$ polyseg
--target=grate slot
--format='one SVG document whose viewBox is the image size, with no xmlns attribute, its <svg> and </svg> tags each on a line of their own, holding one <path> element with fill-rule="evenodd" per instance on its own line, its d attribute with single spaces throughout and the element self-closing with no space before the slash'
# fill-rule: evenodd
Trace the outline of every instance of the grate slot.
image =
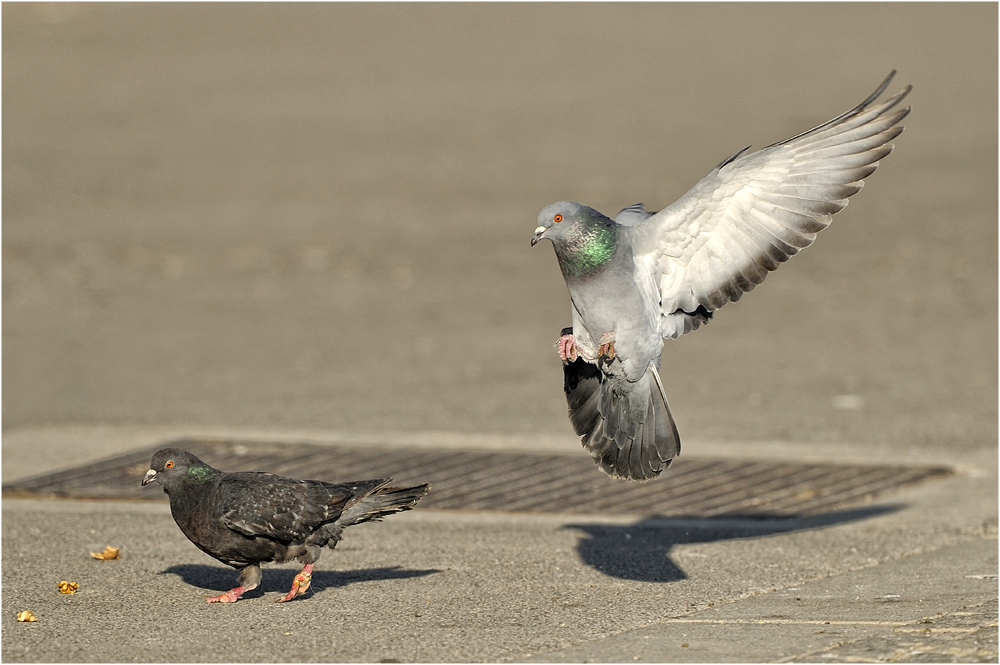
<svg viewBox="0 0 1000 665">
<path fill-rule="evenodd" d="M 794 463 L 686 458 L 677 461 L 663 478 L 644 483 L 633 483 L 606 478 L 580 451 L 565 454 L 425 449 L 379 446 L 320 445 L 298 442 L 261 442 L 186 438 L 74 469 L 4 485 L 4 496 L 146 500 L 165 500 L 163 493 L 139 487 L 154 450 L 169 446 L 187 449 L 214 466 L 228 471 L 261 470 L 288 476 L 340 482 L 391 476 L 397 485 L 430 482 L 434 487 L 421 506 L 446 510 L 484 510 L 518 512 L 614 514 L 701 517 L 741 515 L 775 517 L 811 515 L 871 499 L 904 486 L 952 474 L 946 467 L 909 467 L 848 464 Z"/>
<path fill-rule="evenodd" d="M 741 487 L 736 487 L 715 497 L 709 505 L 694 506 L 708 515 L 731 513 L 737 510 L 745 511 L 749 509 L 757 511 L 765 511 L 773 509 L 774 503 L 783 496 L 794 495 L 802 492 L 802 487 L 815 483 L 819 479 L 828 477 L 831 469 L 820 467 L 803 467 L 788 465 L 783 465 L 769 471 L 762 469 L 760 481 Z"/>
<path fill-rule="evenodd" d="M 771 465 L 755 463 L 729 465 L 729 473 L 721 473 L 716 476 L 706 478 L 696 486 L 697 491 L 691 491 L 677 497 L 677 501 L 671 502 L 671 509 L 675 511 L 685 511 L 694 514 L 709 514 L 723 510 L 729 506 L 738 507 L 737 499 L 747 495 L 757 484 L 757 478 L 775 472 Z"/>
</svg>

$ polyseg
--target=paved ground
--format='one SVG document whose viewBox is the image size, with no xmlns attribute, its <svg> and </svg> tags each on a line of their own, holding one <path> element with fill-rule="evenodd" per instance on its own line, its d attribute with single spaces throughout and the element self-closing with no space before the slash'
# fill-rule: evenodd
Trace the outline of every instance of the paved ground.
<svg viewBox="0 0 1000 665">
<path fill-rule="evenodd" d="M 352 531 L 340 550 L 324 555 L 312 598 L 278 607 L 268 602 L 293 576 L 290 568 L 265 573 L 264 593 L 229 608 L 203 606 L 198 595 L 227 587 L 232 576 L 183 540 L 161 504 L 3 501 L 3 660 L 85 660 L 996 660 L 997 378 L 997 8 L 994 4 L 788 5 L 68 5 L 3 5 L 3 480 L 75 465 L 177 435 L 207 432 L 483 446 L 573 449 L 552 343 L 569 316 L 566 293 L 549 248 L 527 246 L 538 210 L 555 199 L 576 199 L 608 212 L 639 200 L 661 208 L 739 147 L 766 145 L 827 119 L 861 100 L 892 67 L 900 70 L 894 89 L 913 82 L 912 115 L 893 155 L 812 247 L 697 334 L 666 346 L 662 371 L 688 454 L 955 464 L 957 476 L 907 490 L 845 520 L 796 523 L 785 533 L 758 524 L 416 511 Z M 124 548 L 120 562 L 97 563 L 86 554 L 111 542 Z M 53 593 L 64 577 L 82 583 L 76 596 Z M 19 609 L 35 609 L 37 624 L 14 623 Z"/>
<path fill-rule="evenodd" d="M 321 557 L 314 576 L 314 594 L 285 606 L 272 603 L 289 587 L 295 566 L 267 567 L 262 587 L 233 606 L 206 605 L 201 598 L 231 588 L 235 573 L 196 550 L 176 529 L 165 504 L 5 500 L 3 509 L 3 659 L 8 662 L 91 661 L 611 661 L 995 661 L 997 657 L 997 481 L 995 452 L 986 452 L 956 459 L 959 475 L 917 486 L 856 509 L 789 521 L 669 519 L 593 515 L 543 516 L 418 510 L 350 530 L 340 548 Z M 89 460 L 86 441 L 100 438 L 101 431 L 84 429 L 10 434 L 9 442 L 48 456 L 69 449 Z M 129 430 L 128 438 L 143 445 L 175 436 L 180 432 Z M 745 455 L 788 458 L 791 448 L 773 444 L 750 448 Z M 100 562 L 88 556 L 108 544 L 122 548 L 121 561 Z M 79 582 L 80 590 L 72 596 L 59 595 L 54 584 L 63 579 Z M 35 624 L 16 624 L 14 614 L 31 608 L 40 619 Z M 870 460 L 863 450 L 846 449 L 838 461 Z M 726 447 L 706 444 L 704 454 L 724 454 Z"/>
</svg>

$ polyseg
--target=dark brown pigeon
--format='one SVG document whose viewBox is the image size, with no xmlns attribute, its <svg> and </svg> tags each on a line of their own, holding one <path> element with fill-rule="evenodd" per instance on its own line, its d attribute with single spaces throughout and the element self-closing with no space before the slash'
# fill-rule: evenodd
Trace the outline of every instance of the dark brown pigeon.
<svg viewBox="0 0 1000 665">
<path fill-rule="evenodd" d="M 389 487 L 390 478 L 336 484 L 312 480 L 298 480 L 261 472 L 223 472 L 210 466 L 189 452 L 171 447 L 156 452 L 141 485 L 157 480 L 169 496 L 172 516 L 184 534 L 199 548 L 216 559 L 239 570 L 239 586 L 221 595 L 207 598 L 207 602 L 235 603 L 244 593 L 257 587 L 262 577 L 259 563 L 297 560 L 304 564 L 302 571 L 294 578 L 290 592 L 275 602 L 285 602 L 305 593 L 310 586 L 312 567 L 325 545 L 334 548 L 341 538 L 345 527 L 368 521 L 376 521 L 389 514 L 409 509 L 429 491 L 429 484 L 412 487 Z"/>
</svg>

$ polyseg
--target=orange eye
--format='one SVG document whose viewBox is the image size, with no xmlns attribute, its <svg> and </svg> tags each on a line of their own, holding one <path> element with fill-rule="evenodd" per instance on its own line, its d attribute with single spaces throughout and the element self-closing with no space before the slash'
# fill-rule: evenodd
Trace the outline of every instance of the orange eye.
<svg viewBox="0 0 1000 665">
<path fill-rule="evenodd" d="M 563 216 L 560 214 L 556 214 L 553 218 L 553 222 L 555 223 L 559 223 L 563 220 Z"/>
<path fill-rule="evenodd" d="M 173 467 L 175 465 L 174 464 L 173 460 L 169 460 L 165 463 L 164 467 L 168 469 Z"/>
</svg>

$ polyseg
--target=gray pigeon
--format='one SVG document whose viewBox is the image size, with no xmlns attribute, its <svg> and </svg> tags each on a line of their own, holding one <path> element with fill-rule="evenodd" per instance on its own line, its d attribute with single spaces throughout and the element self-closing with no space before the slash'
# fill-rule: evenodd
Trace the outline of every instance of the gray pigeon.
<svg viewBox="0 0 1000 665">
<path fill-rule="evenodd" d="M 141 485 L 158 481 L 169 496 L 172 516 L 185 535 L 200 549 L 218 560 L 239 570 L 239 586 L 221 595 L 207 598 L 207 602 L 235 603 L 243 593 L 258 587 L 262 575 L 259 563 L 298 560 L 305 566 L 294 579 L 290 591 L 275 602 L 285 602 L 305 593 L 310 586 L 312 569 L 324 546 L 335 547 L 345 527 L 368 521 L 380 520 L 383 516 L 409 509 L 430 490 L 427 484 L 411 487 L 388 487 L 389 478 L 337 484 L 311 480 L 297 480 L 261 472 L 226 473 L 213 468 L 192 454 L 178 449 L 168 448 L 156 452 Z"/>
<path fill-rule="evenodd" d="M 680 442 L 658 372 L 663 340 L 696 330 L 726 303 L 736 301 L 796 252 L 810 245 L 835 213 L 842 210 L 893 147 L 891 141 L 903 131 L 898 124 L 911 109 L 895 108 L 911 89 L 911 85 L 881 103 L 875 103 L 895 74 L 893 70 L 873 94 L 855 108 L 811 130 L 747 155 L 745 148 L 720 164 L 676 202 L 656 214 L 637 204 L 624 208 L 614 220 L 583 204 L 563 201 L 542 209 L 531 244 L 551 240 L 572 301 L 572 328 L 565 329 L 556 346 L 564 363 L 564 379 L 571 423 L 599 467 L 614 477 L 641 480 L 657 477 L 680 452 Z"/>
</svg>

